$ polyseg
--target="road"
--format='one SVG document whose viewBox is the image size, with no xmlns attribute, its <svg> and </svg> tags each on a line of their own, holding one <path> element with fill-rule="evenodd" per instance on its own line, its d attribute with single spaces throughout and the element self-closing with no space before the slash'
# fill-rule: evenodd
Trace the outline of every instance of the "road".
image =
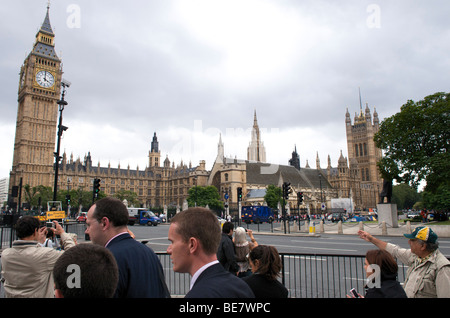
<svg viewBox="0 0 450 318">
<path fill-rule="evenodd" d="M 254 232 L 255 238 L 259 244 L 272 245 L 276 247 L 280 253 L 306 253 L 342 255 L 365 255 L 366 251 L 376 247 L 372 244 L 364 241 L 355 235 L 322 234 L 318 237 L 304 236 L 261 234 Z M 169 242 L 167 237 L 169 225 L 163 224 L 156 227 L 150 226 L 140 226 L 136 225 L 130 228 L 139 240 L 148 240 L 147 246 L 151 247 L 156 252 L 166 252 Z M 408 240 L 403 237 L 396 237 L 390 236 L 386 237 L 378 236 L 382 240 L 393 243 L 409 249 Z M 445 256 L 450 257 L 450 238 L 439 238 L 440 250 Z"/>
</svg>

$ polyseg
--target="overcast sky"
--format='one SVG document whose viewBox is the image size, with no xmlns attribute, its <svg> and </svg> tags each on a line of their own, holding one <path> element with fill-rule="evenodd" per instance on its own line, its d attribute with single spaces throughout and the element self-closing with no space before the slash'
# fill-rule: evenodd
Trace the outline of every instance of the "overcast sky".
<svg viewBox="0 0 450 318">
<path fill-rule="evenodd" d="M 363 108 L 367 102 L 373 115 L 375 106 L 381 120 L 396 113 L 407 100 L 419 100 L 438 91 L 449 91 L 450 57 L 449 0 L 326 1 L 322 0 L 134 0 L 53 1 L 50 6 L 50 19 L 55 35 L 56 51 L 63 62 L 64 78 L 72 83 L 65 98 L 69 103 L 63 114 L 63 125 L 70 127 L 64 134 L 61 149 L 82 159 L 90 150 L 94 164 L 109 165 L 144 169 L 148 164 L 148 154 L 153 133 L 157 133 L 162 159 L 167 156 L 177 165 L 182 161 L 195 165 L 205 159 L 207 170 L 212 168 L 220 133 L 225 146 L 225 155 L 245 160 L 255 109 L 266 150 L 268 162 L 286 165 L 296 144 L 303 168 L 307 161 L 315 168 L 316 151 L 320 158 L 322 167 L 326 167 L 329 154 L 335 167 L 341 150 L 347 156 L 345 114 L 348 107 L 352 120 L 360 107 L 358 88 L 361 89 Z M 0 7 L 0 36 L 2 47 L 0 54 L 0 178 L 9 176 L 13 155 L 20 65 L 32 49 L 36 33 L 44 21 L 47 0 L 4 1 Z"/>
</svg>

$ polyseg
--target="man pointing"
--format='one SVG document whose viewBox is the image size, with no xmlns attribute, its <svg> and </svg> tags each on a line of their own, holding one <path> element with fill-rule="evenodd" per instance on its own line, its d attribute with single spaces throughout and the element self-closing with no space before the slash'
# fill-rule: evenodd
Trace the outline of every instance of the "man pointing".
<svg viewBox="0 0 450 318">
<path fill-rule="evenodd" d="M 387 251 L 403 263 L 409 267 L 407 271 L 404 286 L 405 292 L 409 298 L 450 298 L 450 262 L 438 249 L 438 237 L 431 228 L 423 226 L 419 226 L 410 234 L 403 234 L 409 241 L 410 249 L 405 249 L 393 244 L 385 242 L 374 237 L 370 234 L 364 231 L 359 231 L 358 234 L 362 239 L 372 243 L 379 248 Z"/>
</svg>

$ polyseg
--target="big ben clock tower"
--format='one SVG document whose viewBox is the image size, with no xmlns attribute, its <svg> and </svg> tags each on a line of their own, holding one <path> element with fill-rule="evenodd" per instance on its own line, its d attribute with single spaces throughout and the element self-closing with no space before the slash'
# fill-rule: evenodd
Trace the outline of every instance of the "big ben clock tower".
<svg viewBox="0 0 450 318">
<path fill-rule="evenodd" d="M 18 94 L 18 107 L 14 148 L 12 170 L 10 174 L 10 187 L 19 185 L 21 179 L 23 186 L 27 184 L 33 187 L 39 185 L 52 186 L 54 156 L 58 110 L 57 100 L 59 99 L 62 73 L 61 61 L 55 52 L 54 34 L 49 20 L 49 6 L 47 6 L 47 12 L 43 23 L 36 35 L 36 39 L 32 51 L 25 59 L 20 71 Z"/>
</svg>

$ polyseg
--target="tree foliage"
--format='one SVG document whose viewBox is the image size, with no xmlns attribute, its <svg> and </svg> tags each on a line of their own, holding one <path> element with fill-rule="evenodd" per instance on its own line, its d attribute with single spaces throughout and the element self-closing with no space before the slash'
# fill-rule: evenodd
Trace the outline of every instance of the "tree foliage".
<svg viewBox="0 0 450 318">
<path fill-rule="evenodd" d="M 266 193 L 264 197 L 264 199 L 266 202 L 268 207 L 272 209 L 276 209 L 278 208 L 278 204 L 280 201 L 282 197 L 282 191 L 280 187 L 276 187 L 275 185 L 268 185 L 266 189 Z"/>
<path fill-rule="evenodd" d="M 190 207 L 199 206 L 206 207 L 207 204 L 211 210 L 220 211 L 224 209 L 224 206 L 219 193 L 215 186 L 194 186 L 189 189 L 187 201 Z"/>
<path fill-rule="evenodd" d="M 140 204 L 137 193 L 134 192 L 129 190 L 121 190 L 117 192 L 112 196 L 122 201 L 127 200 L 127 203 L 129 207 L 140 207 Z"/>
<path fill-rule="evenodd" d="M 410 100 L 402 106 L 400 112 L 386 119 L 381 123 L 379 131 L 374 138 L 376 145 L 384 151 L 384 157 L 377 163 L 381 173 L 384 178 L 408 183 L 416 189 L 421 181 L 426 181 L 425 191 L 432 195 L 440 193 L 448 193 L 450 188 L 450 159 L 449 155 L 450 137 L 450 93 L 437 93 L 426 97 L 422 100 L 417 102 Z"/>
<path fill-rule="evenodd" d="M 392 196 L 392 201 L 397 204 L 397 208 L 401 210 L 404 209 L 412 209 L 415 203 L 421 201 L 422 195 L 417 192 L 417 190 L 407 184 L 403 183 L 393 187 Z"/>
<path fill-rule="evenodd" d="M 24 187 L 24 202 L 29 204 L 31 209 L 34 210 L 41 208 L 46 209 L 47 207 L 47 202 L 53 200 L 53 189 L 42 185 L 31 187 L 27 184 Z M 92 204 L 93 195 L 92 191 L 85 191 L 81 189 L 77 190 L 74 189 L 70 190 L 58 190 L 57 195 L 57 201 L 61 201 L 64 209 L 67 209 L 66 195 L 70 195 L 71 200 L 70 204 L 73 209 L 77 209 L 81 206 L 85 209 L 89 208 Z M 100 192 L 98 199 L 100 199 L 106 196 L 105 192 Z"/>
</svg>

